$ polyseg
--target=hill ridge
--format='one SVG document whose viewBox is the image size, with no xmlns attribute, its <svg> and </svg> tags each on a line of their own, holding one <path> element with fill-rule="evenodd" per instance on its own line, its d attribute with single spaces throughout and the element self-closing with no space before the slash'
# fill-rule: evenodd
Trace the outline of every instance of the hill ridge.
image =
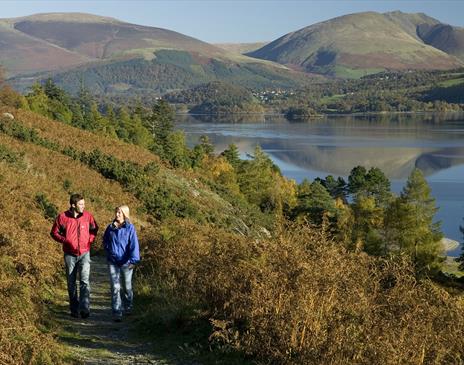
<svg viewBox="0 0 464 365">
<path fill-rule="evenodd" d="M 450 69 L 463 65 L 455 57 L 422 42 L 414 30 L 414 24 L 422 21 L 434 24 L 438 21 L 430 17 L 425 18 L 419 14 L 410 14 L 398 12 L 383 13 L 373 12 L 364 12 L 344 15 L 304 27 L 300 29 L 282 36 L 261 48 L 246 55 L 258 58 L 266 59 L 304 69 L 310 72 L 318 72 L 342 76 L 345 68 L 347 72 L 364 72 L 371 73 L 382 70 L 403 69 Z"/>
</svg>

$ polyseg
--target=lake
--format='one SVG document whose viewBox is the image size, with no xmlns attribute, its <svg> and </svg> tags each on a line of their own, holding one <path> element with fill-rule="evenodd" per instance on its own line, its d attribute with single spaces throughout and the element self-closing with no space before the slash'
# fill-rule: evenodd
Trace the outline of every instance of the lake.
<svg viewBox="0 0 464 365">
<path fill-rule="evenodd" d="M 284 175 L 299 182 L 306 178 L 310 180 L 329 175 L 347 177 L 354 166 L 362 165 L 368 168 L 375 166 L 381 169 L 392 182 L 392 190 L 399 193 L 413 168 L 418 167 L 424 172 L 439 210 L 436 215 L 436 220 L 442 220 L 442 229 L 446 237 L 462 242 L 462 235 L 459 230 L 459 226 L 464 224 L 464 114 L 449 114 L 439 115 L 433 114 L 411 115 L 396 115 L 358 116 L 332 116 L 309 122 L 290 122 L 280 116 L 271 116 L 222 117 L 178 115 L 176 127 L 185 131 L 189 147 L 197 144 L 201 135 L 207 135 L 214 144 L 217 152 L 221 152 L 232 143 L 236 144 L 244 159 L 259 144 L 262 148 L 280 168 Z M 460 254 L 460 248 L 448 253 L 455 256 Z"/>
</svg>

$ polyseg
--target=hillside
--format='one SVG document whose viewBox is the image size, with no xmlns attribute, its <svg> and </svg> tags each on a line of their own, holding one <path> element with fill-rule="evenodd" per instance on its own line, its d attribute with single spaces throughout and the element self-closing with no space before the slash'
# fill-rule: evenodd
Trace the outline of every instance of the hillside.
<svg viewBox="0 0 464 365">
<path fill-rule="evenodd" d="M 298 72 L 259 63 L 239 63 L 215 59 L 201 59 L 186 51 L 162 49 L 156 52 L 156 57 L 151 60 L 136 58 L 129 60 L 110 61 L 82 66 L 68 71 L 52 74 L 48 73 L 31 77 L 18 77 L 8 80 L 16 89 L 25 92 L 30 86 L 34 79 L 45 79 L 51 76 L 56 84 L 75 95 L 83 85 L 95 94 L 103 95 L 142 96 L 140 97 L 157 96 L 170 91 L 188 88 L 212 81 L 224 81 L 252 88 L 270 88 L 275 87 L 288 88 L 297 87 L 310 83 L 313 78 Z"/>
<path fill-rule="evenodd" d="M 262 113 L 263 109 L 256 97 L 249 91 L 242 87 L 229 84 L 222 82 L 211 82 L 211 83 L 199 85 L 191 89 L 184 90 L 164 95 L 164 99 L 171 103 L 187 105 L 191 113 L 198 114 L 223 114 L 246 113 Z"/>
<path fill-rule="evenodd" d="M 224 53 L 219 49 L 209 44 L 173 31 L 160 28 L 143 26 L 122 22 L 112 18 L 95 16 L 90 14 L 70 13 L 56 13 L 54 14 L 40 14 L 29 17 L 18 18 L 8 21 L 14 29 L 35 38 L 38 38 L 63 48 L 94 59 L 109 59 L 122 57 L 145 56 L 149 59 L 153 58 L 153 51 L 163 48 L 179 49 L 210 57 L 221 57 Z"/>
<path fill-rule="evenodd" d="M 366 12 L 347 15 L 324 21 L 285 35 L 248 55 L 254 57 L 274 61 L 301 70 L 345 77 L 356 77 L 385 70 L 428 69 L 451 69 L 463 65 L 461 61 L 437 48 L 424 43 L 416 33 L 421 26 L 433 27 L 440 22 L 421 14 L 407 14 L 396 12 L 383 14 L 372 12 Z"/>
<path fill-rule="evenodd" d="M 243 54 L 251 52 L 263 47 L 263 46 L 267 44 L 269 42 L 255 42 L 253 43 L 222 43 L 214 44 L 215 46 L 223 49 L 229 52 L 239 54 Z"/>
<path fill-rule="evenodd" d="M 127 23 L 111 18 L 79 13 L 49 13 L 9 19 L 0 19 L 0 38 L 1 50 L 0 61 L 15 88 L 24 92 L 35 80 L 52 77 L 67 90 L 75 92 L 83 83 L 96 93 L 133 95 L 145 93 L 152 93 L 156 95 L 170 90 L 189 87 L 215 80 L 226 80 L 246 86 L 261 87 L 294 87 L 303 83 L 310 78 L 271 62 L 255 59 L 223 49 L 194 38 L 170 30 Z"/>
<path fill-rule="evenodd" d="M 426 44 L 428 44 L 445 52 L 464 60 L 464 28 L 455 27 L 444 24 L 437 24 L 433 26 L 424 26 L 419 29 L 419 33 Z"/>
<path fill-rule="evenodd" d="M 182 133 L 169 129 L 169 106 L 162 100 L 143 119 L 149 126 L 157 155 L 145 149 L 105 135 L 105 130 L 84 131 L 25 110 L 5 106 L 0 109 L 0 184 L 2 215 L 0 239 L 0 275 L 1 305 L 0 358 L 4 364 L 64 364 L 73 360 L 63 347 L 63 341 L 78 329 L 73 341 L 92 363 L 103 363 L 90 354 L 132 356 L 118 363 L 127 365 L 130 360 L 146 358 L 142 352 L 165 349 L 173 363 L 219 364 L 278 363 L 293 365 L 304 363 L 338 365 L 356 358 L 359 364 L 456 364 L 464 355 L 464 319 L 460 283 L 437 275 L 454 288 L 449 292 L 429 278 L 439 274 L 442 252 L 440 227 L 432 222 L 435 205 L 420 170 L 414 170 L 400 198 L 391 194 L 389 181 L 379 169 L 353 168 L 348 184 L 334 178 L 298 184 L 285 178 L 258 146 L 247 160 L 241 160 L 236 146 L 231 145 L 220 155 L 213 155 L 214 148 L 205 136 L 193 149 L 187 149 Z M 59 305 L 64 295 L 60 248 L 47 234 L 56 212 L 66 209 L 69 192 L 81 191 L 87 200 L 86 208 L 93 212 L 102 227 L 112 219 L 114 206 L 128 203 L 141 241 L 142 261 L 136 272 L 136 310 L 129 323 L 138 329 L 129 346 L 116 350 L 120 336 L 93 330 L 99 322 L 111 331 L 116 327 L 107 323 L 109 307 L 94 302 L 95 316 L 73 327 L 72 322 L 57 323 L 56 318 L 67 316 L 67 309 Z M 63 111 L 63 94 L 52 88 L 56 93 L 22 97 L 23 107 L 47 114 L 53 109 Z M 104 277 L 104 259 L 95 259 L 96 276 Z M 95 278 L 99 300 L 105 286 Z M 92 331 L 102 336 L 87 341 Z M 126 116 L 128 132 L 135 127 Z M 357 194 L 350 205 L 347 194 Z M 95 249 L 101 240 L 100 230 Z"/>
<path fill-rule="evenodd" d="M 65 363 L 64 354 L 56 339 L 54 320 L 44 321 L 51 316 L 45 303 L 56 303 L 55 291 L 64 289 L 61 247 L 49 237 L 49 233 L 55 214 L 68 208 L 69 193 L 77 191 L 84 193 L 87 209 L 92 211 L 101 227 L 95 248 L 99 247 L 104 227 L 112 219 L 114 206 L 126 203 L 131 207 L 143 249 L 147 238 L 147 232 L 160 224 L 154 216 L 163 210 L 159 203 L 174 215 L 179 214 L 202 223 L 212 219 L 218 224 L 226 219 L 228 227 L 235 220 L 240 229 L 248 225 L 240 217 L 249 220 L 242 213 L 190 174 L 168 168 L 153 154 L 142 148 L 80 130 L 26 111 L 2 107 L 0 113 L 10 112 L 15 119 L 0 117 L 0 191 L 2 195 L 2 213 L 0 240 L 0 254 L 2 265 L 0 272 L 1 282 L 0 309 L 2 330 L 0 334 L 1 363 L 48 363 Z M 138 187 L 127 185 L 118 173 L 118 168 L 122 170 L 125 180 L 142 170 L 146 180 L 145 185 Z M 152 185 L 150 209 L 140 189 L 147 189 Z M 88 158 L 78 159 L 79 154 Z M 21 336 L 16 335 L 19 328 Z"/>
<path fill-rule="evenodd" d="M 49 70 L 58 70 L 63 68 L 76 66 L 91 61 L 90 57 L 63 48 L 43 40 L 33 37 L 15 29 L 12 25 L 8 24 L 4 19 L 0 19 L 0 64 L 6 69 L 9 76 L 25 73 L 30 73 Z"/>
</svg>

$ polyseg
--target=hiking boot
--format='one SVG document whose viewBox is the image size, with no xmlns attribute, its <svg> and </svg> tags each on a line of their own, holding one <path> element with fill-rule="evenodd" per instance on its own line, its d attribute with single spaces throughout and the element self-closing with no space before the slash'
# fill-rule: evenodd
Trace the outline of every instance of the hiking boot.
<svg viewBox="0 0 464 365">
<path fill-rule="evenodd" d="M 90 313 L 87 311 L 82 311 L 80 312 L 81 318 L 85 319 L 89 317 Z"/>
<path fill-rule="evenodd" d="M 122 315 L 114 315 L 113 317 L 113 321 L 116 322 L 121 322 L 122 320 Z"/>
<path fill-rule="evenodd" d="M 79 318 L 79 316 L 78 312 L 72 312 L 70 313 L 71 317 L 75 318 Z"/>
</svg>

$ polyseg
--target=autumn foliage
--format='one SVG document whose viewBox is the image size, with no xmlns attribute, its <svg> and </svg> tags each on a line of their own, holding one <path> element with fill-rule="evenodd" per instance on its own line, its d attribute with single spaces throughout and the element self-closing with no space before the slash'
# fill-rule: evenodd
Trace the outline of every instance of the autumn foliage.
<svg viewBox="0 0 464 365">
<path fill-rule="evenodd" d="M 240 350 L 262 359 L 264 363 L 287 364 L 461 364 L 464 356 L 464 342 L 460 334 L 464 328 L 463 303 L 461 299 L 452 296 L 429 280 L 417 280 L 411 264 L 405 256 L 392 259 L 375 258 L 364 253 L 348 252 L 318 229 L 305 225 L 289 226 L 274 238 L 261 237 L 253 239 L 211 228 L 203 227 L 185 221 L 178 223 L 162 235 L 154 233 L 148 245 L 150 254 L 146 264 L 147 272 L 165 287 L 166 292 L 178 298 L 177 303 L 193 304 L 205 310 L 212 324 L 211 341 Z"/>
</svg>

